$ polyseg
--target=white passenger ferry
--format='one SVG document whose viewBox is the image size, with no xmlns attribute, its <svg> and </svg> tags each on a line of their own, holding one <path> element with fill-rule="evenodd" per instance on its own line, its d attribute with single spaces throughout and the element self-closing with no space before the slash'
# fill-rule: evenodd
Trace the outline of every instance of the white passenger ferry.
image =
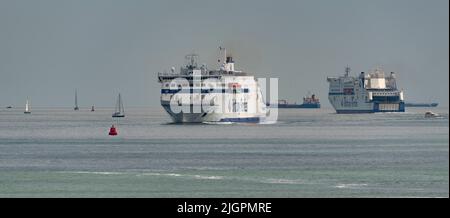
<svg viewBox="0 0 450 218">
<path fill-rule="evenodd" d="M 199 66 L 197 63 L 198 59 L 198 55 L 194 54 L 186 55 L 186 61 L 185 65 L 181 67 L 179 72 L 175 72 L 175 67 L 171 68 L 170 72 L 158 73 L 158 78 L 161 85 L 161 104 L 175 123 L 228 122 L 245 122 L 258 123 L 263 121 L 267 113 L 261 90 L 254 76 L 249 73 L 236 70 L 232 56 L 227 55 L 225 48 L 219 48 L 219 69 L 215 70 L 208 70 L 205 64 Z"/>
</svg>

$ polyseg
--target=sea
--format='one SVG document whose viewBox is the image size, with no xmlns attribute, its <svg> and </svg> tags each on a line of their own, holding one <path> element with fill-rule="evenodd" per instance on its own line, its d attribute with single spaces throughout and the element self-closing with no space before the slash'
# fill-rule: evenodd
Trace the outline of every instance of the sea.
<svg viewBox="0 0 450 218">
<path fill-rule="evenodd" d="M 390 198 L 449 197 L 449 108 L 409 108 L 403 113 L 351 114 L 337 114 L 331 108 L 311 109 L 280 109 L 277 123 L 268 124 L 173 124 L 161 107 L 126 107 L 126 118 L 112 119 L 113 108 L 98 108 L 92 113 L 89 106 L 76 111 L 71 108 L 42 108 L 34 107 L 29 115 L 23 113 L 23 108 L 0 109 L 0 197 L 164 197 L 171 198 L 186 197 L 307 198 L 386 197 Z M 438 118 L 424 118 L 424 113 L 429 110 L 441 114 Z M 114 124 L 118 130 L 118 136 L 108 136 L 109 128 Z"/>
</svg>

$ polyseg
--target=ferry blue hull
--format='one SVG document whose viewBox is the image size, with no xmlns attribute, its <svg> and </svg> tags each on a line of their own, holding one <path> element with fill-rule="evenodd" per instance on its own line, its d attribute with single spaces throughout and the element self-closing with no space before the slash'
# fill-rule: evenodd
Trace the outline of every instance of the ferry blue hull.
<svg viewBox="0 0 450 218">
<path fill-rule="evenodd" d="M 246 118 L 225 118 L 220 120 L 219 122 L 225 122 L 242 123 L 258 123 L 260 122 L 260 118 L 258 117 L 250 117 Z"/>
<path fill-rule="evenodd" d="M 206 122 L 211 123 L 217 122 L 236 123 L 259 123 L 264 120 L 260 116 L 246 117 L 227 117 L 221 118 L 221 114 L 218 114 L 218 116 L 211 117 L 207 116 L 209 114 L 203 111 L 199 113 L 174 113 L 171 109 L 169 104 L 163 103 L 162 104 L 163 107 L 170 116 L 172 119 L 174 123 L 202 123 Z M 191 105 L 191 109 L 192 111 L 192 107 Z"/>
</svg>

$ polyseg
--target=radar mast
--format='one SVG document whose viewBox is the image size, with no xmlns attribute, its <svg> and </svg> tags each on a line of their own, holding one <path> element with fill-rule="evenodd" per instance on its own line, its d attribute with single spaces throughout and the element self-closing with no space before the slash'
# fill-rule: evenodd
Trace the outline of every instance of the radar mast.
<svg viewBox="0 0 450 218">
<path fill-rule="evenodd" d="M 351 68 L 347 65 L 345 69 L 345 77 L 349 77 L 348 76 L 351 70 Z"/>
</svg>

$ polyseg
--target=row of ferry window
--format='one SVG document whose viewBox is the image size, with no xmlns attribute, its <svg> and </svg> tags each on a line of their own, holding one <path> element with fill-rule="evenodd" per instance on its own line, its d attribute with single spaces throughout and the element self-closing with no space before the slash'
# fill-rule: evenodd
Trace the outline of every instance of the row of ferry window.
<svg viewBox="0 0 450 218">
<path fill-rule="evenodd" d="M 377 96 L 375 96 L 374 95 L 373 100 L 378 101 L 397 101 L 399 98 L 396 96 L 389 96 L 381 98 L 377 98 Z M 346 97 L 344 97 L 343 100 L 344 101 L 350 100 Z M 365 96 L 365 101 L 368 102 L 368 96 Z M 352 96 L 351 98 L 351 101 L 353 101 L 356 99 Z M 333 97 L 334 101 L 338 100 L 337 99 L 336 96 Z M 357 101 L 358 98 L 356 98 Z"/>
<path fill-rule="evenodd" d="M 209 89 L 211 90 L 205 89 L 196 89 L 196 92 L 207 93 L 230 93 L 231 91 L 226 89 Z M 179 93 L 186 93 L 182 90 L 178 90 L 162 89 L 161 92 L 162 94 Z M 250 92 L 249 89 L 232 89 L 232 92 L 233 93 L 235 94 L 240 93 L 248 93 Z M 191 90 L 190 89 L 187 93 L 190 93 Z"/>
<path fill-rule="evenodd" d="M 336 101 L 337 100 L 337 96 L 333 96 L 333 100 Z M 351 101 L 354 101 L 355 99 L 355 98 L 353 95 L 351 98 Z M 365 96 L 365 101 L 367 102 L 369 100 L 367 96 Z M 344 97 L 343 100 L 346 101 L 348 100 L 347 97 Z M 358 98 L 359 97 L 356 97 L 356 101 Z"/>
<path fill-rule="evenodd" d="M 178 85 L 178 87 L 179 89 L 183 87 L 188 87 L 188 85 L 186 84 L 181 84 L 183 85 Z M 171 84 L 170 87 L 172 88 L 176 88 L 176 85 L 175 84 Z M 232 88 L 235 92 L 235 90 L 240 89 L 240 87 L 234 87 Z M 225 89 L 226 85 L 225 87 L 225 84 L 222 84 L 222 89 Z M 165 84 L 165 87 L 168 88 L 169 88 L 169 84 Z M 210 87 L 212 91 L 214 88 L 214 87 Z M 204 85 L 203 87 L 205 87 Z"/>
<path fill-rule="evenodd" d="M 178 84 L 178 87 L 187 87 L 191 85 L 186 84 L 182 83 L 184 84 Z M 176 87 L 176 84 L 170 84 L 170 87 Z M 206 87 L 208 85 L 206 84 L 201 84 L 202 87 Z M 165 87 L 169 87 L 169 83 L 167 83 L 166 82 Z M 200 84 L 198 83 L 196 83 L 195 86 L 200 86 Z M 224 84 L 220 85 L 223 87 L 226 87 L 226 85 Z"/>
<path fill-rule="evenodd" d="M 380 95 L 384 96 L 389 95 L 387 96 L 395 95 L 395 93 L 372 93 L 375 95 L 379 96 Z"/>
</svg>

